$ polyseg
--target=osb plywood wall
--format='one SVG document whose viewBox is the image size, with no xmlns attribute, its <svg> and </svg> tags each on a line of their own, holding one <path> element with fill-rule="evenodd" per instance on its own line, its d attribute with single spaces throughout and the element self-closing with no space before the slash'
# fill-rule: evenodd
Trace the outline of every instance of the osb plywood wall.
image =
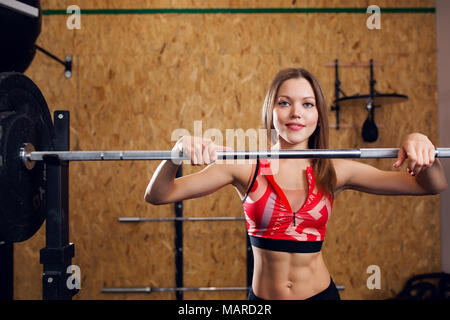
<svg viewBox="0 0 450 320">
<path fill-rule="evenodd" d="M 82 15 L 80 30 L 67 30 L 65 15 L 45 15 L 38 44 L 60 57 L 73 55 L 73 78 L 64 78 L 62 66 L 39 53 L 26 73 L 39 85 L 52 110 L 65 109 L 71 112 L 71 150 L 116 149 L 172 149 L 171 132 L 182 127 L 193 133 L 195 120 L 201 120 L 203 131 L 217 127 L 224 135 L 227 128 L 257 129 L 260 125 L 260 110 L 266 88 L 278 69 L 294 66 L 306 68 L 319 77 L 330 104 L 334 96 L 334 69 L 326 66 L 336 58 L 348 62 L 376 60 L 383 65 L 375 67 L 376 89 L 383 93 L 396 92 L 410 96 L 408 102 L 384 106 L 376 110 L 376 120 L 380 127 L 380 138 L 373 144 L 363 142 L 359 128 L 367 116 L 363 108 L 348 108 L 341 111 L 342 130 L 330 129 L 331 148 L 397 147 L 406 134 L 416 131 L 426 134 L 438 146 L 436 126 L 437 119 L 435 33 L 434 13 L 409 13 L 381 14 L 381 30 L 369 30 L 366 26 L 367 13 L 316 13 L 270 14 L 102 14 Z M 154 206 L 144 203 L 143 196 L 148 182 L 159 162 L 82 163 L 70 164 L 70 240 L 76 244 L 73 263 L 81 267 L 82 288 L 75 299 L 175 299 L 175 293 L 129 294 L 101 294 L 102 287 L 175 287 L 174 226 L 171 222 L 130 224 L 118 223 L 118 217 L 174 217 L 173 205 Z M 387 197 L 344 191 L 336 200 L 323 251 L 326 263 L 336 283 L 345 287 L 341 294 L 342 299 L 384 299 L 397 294 L 412 275 L 440 271 L 439 196 L 413 197 Z M 185 287 L 210 286 L 246 286 L 246 235 L 244 222 L 185 222 L 184 227 L 184 283 Z M 80 8 L 114 9 L 135 8 L 296 8 L 368 7 L 369 1 L 157 1 L 79 1 Z M 39 250 L 45 246 L 45 226 L 32 239 L 15 245 L 14 294 L 15 299 L 41 299 L 42 292 Z M 184 216 L 243 216 L 240 198 L 230 185 L 204 198 L 184 201 Z M 342 88 L 348 95 L 369 93 L 369 68 L 340 68 Z M 228 292 L 189 292 L 184 294 L 185 299 L 246 299 L 244 291 Z M 433 7 L 434 1 L 380 1 L 376 3 L 381 7 Z M 369 265 L 379 265 L 381 273 L 381 290 L 369 290 L 366 285 Z M 72 1 L 42 1 L 42 9 L 66 9 Z M 364 161 L 381 169 L 392 170 L 393 159 Z M 184 175 L 201 170 L 184 164 Z M 330 124 L 335 124 L 335 114 L 330 112 Z"/>
</svg>

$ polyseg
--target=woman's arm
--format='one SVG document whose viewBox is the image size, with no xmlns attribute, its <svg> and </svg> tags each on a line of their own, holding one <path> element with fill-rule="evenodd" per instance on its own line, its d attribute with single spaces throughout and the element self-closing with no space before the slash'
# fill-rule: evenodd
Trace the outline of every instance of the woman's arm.
<svg viewBox="0 0 450 320">
<path fill-rule="evenodd" d="M 199 172 L 178 178 L 175 178 L 179 165 L 170 160 L 163 161 L 158 167 L 154 173 L 147 187 L 144 198 L 148 202 L 155 205 L 160 205 L 203 196 L 213 193 L 229 183 L 233 184 L 235 180 L 235 176 L 234 171 L 235 167 L 231 164 L 220 164 L 214 163 L 217 159 L 216 150 L 221 150 L 225 148 L 215 145 L 211 140 L 194 137 L 182 137 L 172 149 L 176 152 L 182 151 L 190 156 L 190 163 L 194 165 L 199 165 L 210 164 Z"/>
<path fill-rule="evenodd" d="M 383 171 L 366 164 L 355 161 L 336 159 L 333 162 L 335 166 L 338 183 L 337 190 L 352 189 L 369 193 L 389 195 L 424 195 L 437 194 L 445 190 L 448 186 L 445 175 L 439 160 L 434 158 L 435 150 L 433 145 L 426 136 L 415 133 L 409 135 L 405 138 L 399 151 L 397 160 L 393 165 L 394 168 L 398 168 L 408 159 L 407 172 Z"/>
</svg>

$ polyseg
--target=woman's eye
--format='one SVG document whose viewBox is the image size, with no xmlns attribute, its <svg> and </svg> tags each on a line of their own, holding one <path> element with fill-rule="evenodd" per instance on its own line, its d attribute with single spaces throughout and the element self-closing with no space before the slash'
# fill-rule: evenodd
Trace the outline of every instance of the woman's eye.
<svg viewBox="0 0 450 320">
<path fill-rule="evenodd" d="M 287 106 L 290 104 L 286 101 L 279 101 L 278 104 L 282 106 Z"/>
<path fill-rule="evenodd" d="M 308 102 L 304 104 L 307 108 L 311 108 L 314 107 L 314 104 Z"/>
</svg>

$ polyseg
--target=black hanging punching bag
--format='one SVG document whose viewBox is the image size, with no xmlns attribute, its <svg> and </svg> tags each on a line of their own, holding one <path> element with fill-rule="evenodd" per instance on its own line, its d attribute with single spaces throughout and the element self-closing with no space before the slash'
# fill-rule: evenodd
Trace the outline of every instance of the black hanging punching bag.
<svg viewBox="0 0 450 320">
<path fill-rule="evenodd" d="M 30 65 L 35 55 L 35 43 L 41 31 L 41 9 L 40 0 L 18 0 L 18 1 L 39 9 L 39 17 L 31 17 L 0 5 L 0 72 L 15 71 L 23 73 Z"/>
</svg>

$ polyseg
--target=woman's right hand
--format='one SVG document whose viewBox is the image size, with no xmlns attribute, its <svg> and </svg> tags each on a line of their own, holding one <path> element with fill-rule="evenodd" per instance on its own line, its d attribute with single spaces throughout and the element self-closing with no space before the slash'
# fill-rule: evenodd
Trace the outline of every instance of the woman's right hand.
<svg viewBox="0 0 450 320">
<path fill-rule="evenodd" d="M 217 151 L 232 151 L 232 148 L 217 145 L 210 139 L 205 139 L 200 137 L 192 136 L 182 136 L 176 143 L 171 152 L 177 153 L 181 151 L 190 158 L 190 164 L 195 165 L 207 165 L 216 161 L 217 161 Z M 180 161 L 171 160 L 175 163 L 179 164 Z"/>
</svg>

